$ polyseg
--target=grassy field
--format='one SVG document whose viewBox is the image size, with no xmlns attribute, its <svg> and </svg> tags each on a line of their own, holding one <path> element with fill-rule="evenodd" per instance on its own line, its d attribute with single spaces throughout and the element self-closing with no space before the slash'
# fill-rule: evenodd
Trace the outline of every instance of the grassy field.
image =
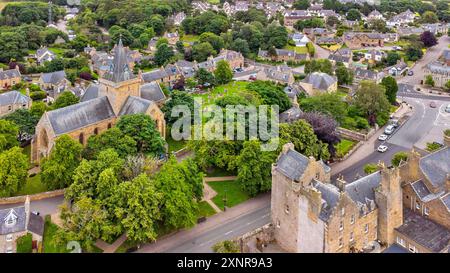
<svg viewBox="0 0 450 273">
<path fill-rule="evenodd" d="M 342 45 L 338 44 L 333 44 L 335 45 L 324 46 L 326 45 L 320 46 L 328 50 L 332 51 L 336 51 L 342 47 Z"/>
<path fill-rule="evenodd" d="M 169 153 L 178 151 L 185 147 L 187 143 L 183 140 L 179 141 L 175 141 L 172 137 L 170 133 L 170 131 L 166 131 L 169 132 L 168 136 L 166 140 L 166 141 L 168 144 L 168 149 Z"/>
<path fill-rule="evenodd" d="M 307 47 L 300 47 L 288 45 L 284 47 L 286 48 L 285 49 L 289 50 L 294 51 L 297 53 L 301 54 L 305 54 L 308 53 Z"/>
<path fill-rule="evenodd" d="M 48 189 L 46 185 L 42 183 L 40 178 L 40 174 L 35 175 L 37 176 L 27 178 L 27 180 L 25 186 L 20 191 L 15 194 L 15 196 L 29 195 L 48 191 Z"/>
<path fill-rule="evenodd" d="M 197 217 L 199 218 L 204 217 L 208 217 L 213 215 L 216 213 L 214 209 L 205 201 L 200 201 L 198 205 L 199 205 L 199 211 Z"/>
<path fill-rule="evenodd" d="M 68 253 L 69 251 L 67 250 L 65 245 L 58 245 L 55 241 L 55 236 L 57 232 L 60 228 L 55 224 L 50 221 L 49 217 L 47 217 L 45 223 L 43 239 L 43 253 Z"/>
<path fill-rule="evenodd" d="M 203 94 L 195 94 L 194 97 L 201 98 L 203 99 L 203 104 L 206 105 L 211 105 L 218 98 L 226 94 L 234 94 L 238 92 L 239 91 L 245 90 L 247 85 L 248 85 L 248 82 L 240 81 L 233 81 L 233 82 L 213 88 L 211 91 Z"/>
<path fill-rule="evenodd" d="M 336 156 L 339 158 L 341 158 L 345 156 L 357 143 L 356 141 L 345 139 L 341 139 L 341 142 L 336 145 L 335 144 L 336 152 Z"/>
<path fill-rule="evenodd" d="M 226 207 L 232 207 L 241 203 L 249 199 L 251 197 L 245 193 L 241 188 L 239 184 L 235 181 L 219 181 L 215 182 L 207 182 L 218 194 L 213 198 L 213 202 L 221 209 L 224 210 L 224 198 L 226 197 Z"/>
<path fill-rule="evenodd" d="M 209 2 L 211 4 L 216 5 L 220 4 L 220 0 L 207 0 L 207 2 Z"/>
<path fill-rule="evenodd" d="M 193 43 L 199 40 L 199 36 L 197 35 L 189 35 L 187 34 L 183 36 L 180 40 L 187 43 Z"/>
</svg>

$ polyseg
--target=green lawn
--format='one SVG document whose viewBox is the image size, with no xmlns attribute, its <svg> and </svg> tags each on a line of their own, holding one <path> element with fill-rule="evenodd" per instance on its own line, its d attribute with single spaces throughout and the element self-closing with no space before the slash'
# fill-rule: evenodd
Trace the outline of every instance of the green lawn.
<svg viewBox="0 0 450 273">
<path fill-rule="evenodd" d="M 287 50 L 295 51 L 295 52 L 300 54 L 304 54 L 308 53 L 308 51 L 307 47 L 300 47 L 288 45 L 286 45 L 285 48 Z"/>
<path fill-rule="evenodd" d="M 15 196 L 30 195 L 34 194 L 48 191 L 48 189 L 46 185 L 42 183 L 40 178 L 40 174 L 38 174 L 33 177 L 28 177 L 25 185 L 20 191 L 15 194 Z"/>
<path fill-rule="evenodd" d="M 197 35 L 187 35 L 187 34 L 183 36 L 180 40 L 187 43 L 193 43 L 199 40 L 199 36 Z"/>
<path fill-rule="evenodd" d="M 224 85 L 218 86 L 214 88 L 210 91 L 203 94 L 195 94 L 194 97 L 201 98 L 202 98 L 203 101 L 203 105 L 211 105 L 216 99 L 225 94 L 234 94 L 240 91 L 241 91 L 245 90 L 247 85 L 248 85 L 248 82 L 240 81 L 234 81 Z"/>
<path fill-rule="evenodd" d="M 179 141 L 175 141 L 172 137 L 169 130 L 166 132 L 169 132 L 168 136 L 166 140 L 166 141 L 168 144 L 168 149 L 169 153 L 178 151 L 185 147 L 187 143 L 183 140 Z"/>
<path fill-rule="evenodd" d="M 357 143 L 356 141 L 345 139 L 341 139 L 341 142 L 336 145 L 335 144 L 336 152 L 336 156 L 339 158 L 341 158 L 345 156 Z"/>
<path fill-rule="evenodd" d="M 55 53 L 58 57 L 63 57 L 64 53 L 65 52 L 68 50 L 60 48 L 52 47 L 48 49 Z"/>
<path fill-rule="evenodd" d="M 23 152 L 26 156 L 27 154 L 27 156 L 29 160 L 27 161 L 31 161 L 31 145 L 30 145 L 23 147 L 22 153 Z"/>
<path fill-rule="evenodd" d="M 46 217 L 44 230 L 43 243 L 43 253 L 68 253 L 69 251 L 66 247 L 65 245 L 58 245 L 55 241 L 55 236 L 57 232 L 60 228 L 55 224 L 51 222 L 49 217 Z"/>
<path fill-rule="evenodd" d="M 208 0 L 206 1 L 213 5 L 216 5 L 220 4 L 220 0 Z"/>
<path fill-rule="evenodd" d="M 199 205 L 199 211 L 197 215 L 198 218 L 204 217 L 208 217 L 213 215 L 216 213 L 214 209 L 205 201 L 200 201 L 198 205 Z"/>
<path fill-rule="evenodd" d="M 322 45 L 320 46 L 326 49 L 334 52 L 335 51 L 336 51 L 342 47 L 342 45 L 340 44 L 336 44 L 332 45 Z"/>
<path fill-rule="evenodd" d="M 245 193 L 241 188 L 239 184 L 235 181 L 219 181 L 215 182 L 207 182 L 218 194 L 213 198 L 213 202 L 221 209 L 224 210 L 224 199 L 226 196 L 226 203 L 227 207 L 232 207 L 241 203 L 249 199 L 251 197 Z"/>
</svg>

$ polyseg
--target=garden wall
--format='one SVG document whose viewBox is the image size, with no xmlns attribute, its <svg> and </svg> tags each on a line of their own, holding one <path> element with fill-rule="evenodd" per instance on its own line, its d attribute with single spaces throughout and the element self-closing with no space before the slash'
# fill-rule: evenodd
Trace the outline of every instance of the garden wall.
<svg viewBox="0 0 450 273">
<path fill-rule="evenodd" d="M 365 134 L 355 131 L 350 130 L 340 127 L 337 128 L 337 131 L 341 137 L 346 138 L 357 141 L 366 141 L 375 134 L 378 129 L 378 127 L 376 124 L 376 128 L 371 128 L 369 132 L 366 134 Z"/>
<path fill-rule="evenodd" d="M 61 189 L 61 190 L 50 191 L 31 195 L 29 195 L 30 201 L 35 201 L 64 195 L 65 189 Z M 23 196 L 10 197 L 4 198 L 0 198 L 0 205 L 23 203 L 25 202 L 27 196 L 23 194 Z"/>
</svg>

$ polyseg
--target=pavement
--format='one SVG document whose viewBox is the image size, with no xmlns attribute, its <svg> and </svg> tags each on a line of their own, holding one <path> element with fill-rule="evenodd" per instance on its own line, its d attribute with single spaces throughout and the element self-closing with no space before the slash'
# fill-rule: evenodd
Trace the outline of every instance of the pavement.
<svg viewBox="0 0 450 273">
<path fill-rule="evenodd" d="M 180 231 L 169 235 L 153 243 L 142 245 L 137 252 L 142 253 L 149 253 L 172 252 L 181 253 L 185 252 L 194 253 L 212 252 L 211 247 L 216 243 L 225 240 L 235 238 L 262 226 L 270 222 L 270 193 L 266 193 L 258 196 L 218 214 L 208 218 L 206 222 L 201 223 L 190 229 Z"/>
</svg>

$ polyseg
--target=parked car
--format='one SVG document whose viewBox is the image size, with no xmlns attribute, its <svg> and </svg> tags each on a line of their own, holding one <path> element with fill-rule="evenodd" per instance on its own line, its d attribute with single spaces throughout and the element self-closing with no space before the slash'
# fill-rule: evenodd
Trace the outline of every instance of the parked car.
<svg viewBox="0 0 450 273">
<path fill-rule="evenodd" d="M 408 76 L 413 76 L 414 74 L 415 73 L 411 70 L 408 72 Z"/>
<path fill-rule="evenodd" d="M 448 104 L 445 109 L 446 114 L 447 113 L 450 113 L 450 104 Z"/>
<path fill-rule="evenodd" d="M 390 135 L 394 132 L 395 128 L 393 125 L 390 125 L 386 127 L 384 131 L 384 132 L 386 135 Z"/>
<path fill-rule="evenodd" d="M 431 101 L 429 105 L 431 108 L 436 108 L 437 106 L 435 102 L 433 101 Z"/>
<path fill-rule="evenodd" d="M 395 126 L 393 127 L 396 128 L 399 126 L 399 121 L 396 119 L 392 119 L 389 121 L 389 125 Z"/>
<path fill-rule="evenodd" d="M 380 145 L 377 150 L 379 152 L 383 153 L 387 151 L 388 149 L 388 147 L 384 145 Z"/>
<path fill-rule="evenodd" d="M 387 140 L 388 136 L 384 134 L 381 134 L 378 138 L 378 140 L 383 141 Z"/>
</svg>

